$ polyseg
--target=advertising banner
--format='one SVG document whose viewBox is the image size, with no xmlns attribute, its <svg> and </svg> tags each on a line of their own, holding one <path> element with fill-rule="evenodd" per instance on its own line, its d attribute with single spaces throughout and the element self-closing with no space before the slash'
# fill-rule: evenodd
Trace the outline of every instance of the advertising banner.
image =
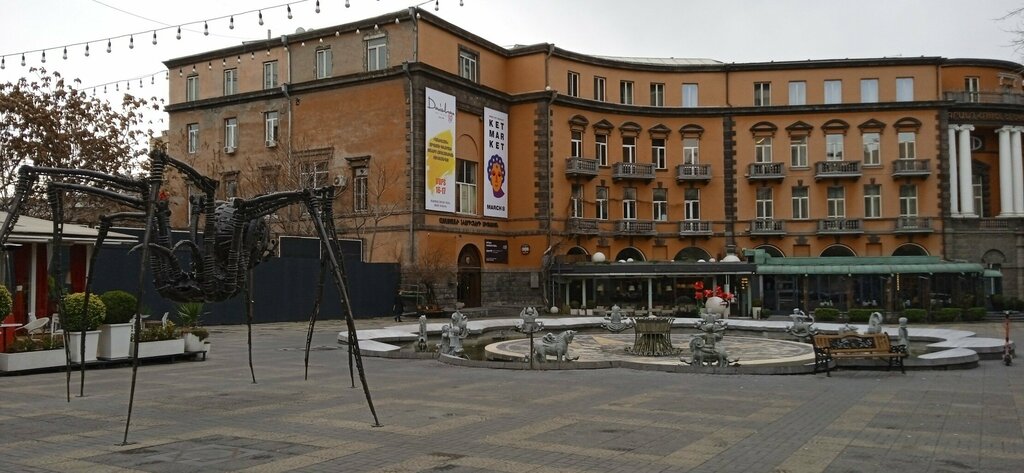
<svg viewBox="0 0 1024 473">
<path fill-rule="evenodd" d="M 455 140 L 456 97 L 426 87 L 425 122 L 425 174 L 425 209 L 446 212 L 454 212 L 456 195 L 455 170 Z"/>
<path fill-rule="evenodd" d="M 483 117 L 485 126 L 484 132 L 486 141 L 484 160 L 485 164 L 484 171 L 487 183 L 484 187 L 484 216 L 507 218 L 508 194 L 509 187 L 508 180 L 508 152 L 507 147 L 508 141 L 507 132 L 508 114 L 496 110 L 485 108 Z"/>
</svg>

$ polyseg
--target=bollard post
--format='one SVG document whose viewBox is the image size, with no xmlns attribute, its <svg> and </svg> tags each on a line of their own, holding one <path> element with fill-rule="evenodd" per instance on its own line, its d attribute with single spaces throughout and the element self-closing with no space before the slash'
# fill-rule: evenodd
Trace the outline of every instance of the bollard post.
<svg viewBox="0 0 1024 473">
<path fill-rule="evenodd" d="M 1010 311 L 1006 310 L 1004 313 L 1004 327 L 1005 337 L 1004 348 L 1003 361 L 1006 366 L 1010 366 L 1012 363 L 1012 358 L 1010 344 Z"/>
</svg>

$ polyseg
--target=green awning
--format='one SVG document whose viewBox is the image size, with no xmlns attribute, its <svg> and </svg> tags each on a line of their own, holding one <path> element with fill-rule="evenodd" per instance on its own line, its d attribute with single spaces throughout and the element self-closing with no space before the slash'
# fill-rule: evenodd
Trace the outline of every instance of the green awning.
<svg viewBox="0 0 1024 473">
<path fill-rule="evenodd" d="M 940 263 L 912 264 L 869 264 L 797 265 L 783 264 L 779 265 L 769 264 L 758 265 L 755 273 L 762 274 L 825 275 L 851 275 L 874 274 L 884 275 L 895 274 L 928 274 L 951 273 L 966 273 L 977 274 L 985 271 L 981 264 L 957 262 L 944 262 Z"/>
<path fill-rule="evenodd" d="M 988 278 L 1000 278 L 1002 277 L 1002 273 L 1000 271 L 992 269 L 985 269 L 982 276 Z"/>
</svg>

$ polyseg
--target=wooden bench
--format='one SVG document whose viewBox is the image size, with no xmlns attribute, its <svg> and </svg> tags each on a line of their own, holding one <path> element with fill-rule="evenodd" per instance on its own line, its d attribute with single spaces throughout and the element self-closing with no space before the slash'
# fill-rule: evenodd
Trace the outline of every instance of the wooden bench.
<svg viewBox="0 0 1024 473">
<path fill-rule="evenodd" d="M 830 376 L 830 363 L 837 359 L 864 359 L 875 358 L 886 359 L 890 370 L 894 364 L 900 366 L 901 372 L 905 374 L 903 358 L 907 356 L 906 346 L 891 346 L 889 336 L 883 333 L 865 335 L 855 334 L 848 334 L 830 335 L 820 334 L 814 336 L 814 345 L 815 361 L 814 374 L 823 368 L 828 376 Z"/>
</svg>

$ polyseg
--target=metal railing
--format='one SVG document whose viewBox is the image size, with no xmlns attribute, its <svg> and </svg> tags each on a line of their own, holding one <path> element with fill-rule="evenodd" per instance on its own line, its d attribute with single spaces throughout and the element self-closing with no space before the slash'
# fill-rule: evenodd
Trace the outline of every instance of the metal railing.
<svg viewBox="0 0 1024 473">
<path fill-rule="evenodd" d="M 768 162 L 766 163 L 753 163 L 749 165 L 747 178 L 752 180 L 755 179 L 780 179 L 784 178 L 785 172 L 784 164 L 780 162 Z"/>
<path fill-rule="evenodd" d="M 863 233 L 863 229 L 862 220 L 858 219 L 834 218 L 817 220 L 817 233 L 822 234 L 852 234 Z"/>
<path fill-rule="evenodd" d="M 1024 94 L 1012 92 L 988 92 L 966 91 L 950 91 L 944 93 L 945 99 L 960 103 L 996 103 L 1005 104 L 1024 105 Z"/>
<path fill-rule="evenodd" d="M 679 235 L 682 236 L 705 235 L 712 235 L 711 221 L 693 220 L 679 221 Z"/>
<path fill-rule="evenodd" d="M 931 174 L 930 161 L 923 159 L 898 159 L 892 162 L 892 177 L 927 176 Z"/>
<path fill-rule="evenodd" d="M 750 233 L 756 235 L 772 235 L 785 234 L 785 221 L 783 220 L 759 218 L 751 221 Z"/>
<path fill-rule="evenodd" d="M 906 216 L 902 216 L 897 218 L 895 225 L 895 232 L 900 233 L 930 233 L 934 231 L 932 227 L 932 219 L 928 217 Z"/>
<path fill-rule="evenodd" d="M 594 219 L 576 218 L 570 218 L 567 223 L 567 232 L 571 234 L 590 235 L 595 235 L 599 233 L 598 220 Z"/>
<path fill-rule="evenodd" d="M 650 235 L 655 233 L 654 221 L 634 220 L 620 220 L 616 222 L 616 233 L 623 235 Z"/>
</svg>

